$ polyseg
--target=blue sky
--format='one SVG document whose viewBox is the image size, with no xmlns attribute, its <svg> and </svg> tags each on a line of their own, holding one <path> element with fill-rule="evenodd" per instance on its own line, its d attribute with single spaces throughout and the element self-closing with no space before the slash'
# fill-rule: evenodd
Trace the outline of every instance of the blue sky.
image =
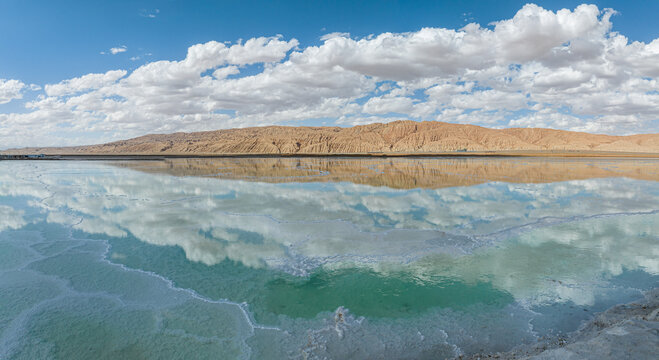
<svg viewBox="0 0 659 360">
<path fill-rule="evenodd" d="M 595 1 L 589 11 L 576 12 L 582 1 L 547 1 L 525 8 L 526 1 L 133 1 L 47 1 L 3 0 L 0 4 L 0 130 L 0 147 L 31 145 L 64 145 L 104 141 L 156 132 L 208 130 L 218 128 L 277 124 L 294 125 L 352 125 L 403 119 L 472 123 L 490 127 L 537 126 L 618 134 L 659 132 L 659 114 L 649 108 L 659 108 L 656 64 L 659 33 L 658 1 Z M 213 61 L 189 65 L 200 73 L 182 75 L 174 63 L 184 61 L 191 47 L 203 45 Z M 208 42 L 244 45 L 250 39 L 265 39 L 238 60 L 218 60 L 223 49 Z M 480 30 L 471 30 L 482 48 L 494 42 L 499 48 L 472 52 L 459 33 L 468 23 L 479 24 Z M 49 93 L 46 86 L 77 78 L 82 80 L 67 85 L 83 87 Z M 582 106 L 571 94 L 580 87 L 593 93 L 580 100 L 593 102 Z M 532 23 L 542 16 L 549 22 L 537 32 Z M 304 98 L 289 96 L 297 87 L 307 87 Z M 558 84 L 551 74 L 564 74 L 570 81 Z M 230 74 L 220 79 L 211 74 L 221 67 Z M 156 69 L 167 76 L 158 79 L 145 74 Z M 161 110 L 161 100 L 175 92 L 178 96 L 167 98 L 167 110 Z M 332 84 L 307 82 L 325 76 Z M 562 8 L 571 13 L 569 18 L 557 14 Z M 509 29 L 492 23 L 510 21 Z M 265 58 L 257 56 L 259 51 L 273 51 Z M 289 77 L 291 73 L 306 74 L 300 78 Z M 623 36 L 627 47 L 617 47 Z M 289 86 L 276 87 L 275 79 Z M 441 38 L 451 42 L 438 47 Z M 514 41 L 518 33 L 529 35 Z M 320 59 L 326 62 L 313 69 Z M 537 46 L 531 53 L 522 51 Z M 428 27 L 435 32 L 419 31 Z M 38 124 L 42 132 L 33 132 Z"/>
</svg>

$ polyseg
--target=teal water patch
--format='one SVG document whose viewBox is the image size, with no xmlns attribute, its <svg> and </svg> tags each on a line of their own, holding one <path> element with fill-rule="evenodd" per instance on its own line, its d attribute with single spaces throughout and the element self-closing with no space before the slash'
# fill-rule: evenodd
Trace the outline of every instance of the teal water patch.
<svg viewBox="0 0 659 360">
<path fill-rule="evenodd" d="M 322 311 L 332 310 L 342 306 L 348 308 L 354 315 L 372 318 L 396 318 L 417 316 L 433 308 L 447 308 L 463 310 L 476 304 L 502 307 L 515 301 L 509 294 L 495 289 L 490 284 L 482 282 L 471 284 L 449 279 L 435 279 L 431 281 L 416 279 L 405 273 L 383 275 L 370 270 L 360 269 L 342 269 L 335 271 L 319 270 L 307 278 L 299 279 L 281 278 L 268 282 L 263 290 L 263 307 L 273 314 L 283 314 L 293 317 L 313 317 Z M 258 309 L 258 304 L 253 305 Z"/>
<path fill-rule="evenodd" d="M 44 276 L 36 275 L 32 273 L 21 271 L 10 271 L 0 274 L 0 330 L 8 328 L 11 322 L 17 315 L 29 309 L 40 302 L 57 296 L 62 293 L 61 285 L 57 282 Z"/>
<path fill-rule="evenodd" d="M 236 302 L 247 302 L 257 321 L 264 323 L 273 323 L 280 314 L 292 317 L 312 318 L 323 312 L 331 312 L 341 306 L 348 308 L 353 314 L 360 316 L 392 318 L 417 316 L 432 308 L 443 308 L 464 309 L 475 304 L 481 304 L 502 307 L 515 301 L 509 294 L 495 289 L 485 281 L 469 283 L 443 277 L 422 280 L 404 272 L 383 274 L 371 270 L 355 268 L 335 270 L 318 269 L 307 277 L 297 277 L 274 269 L 248 267 L 234 261 L 226 260 L 211 266 L 189 261 L 182 250 L 178 248 L 156 246 L 143 243 L 132 237 L 110 239 L 110 260 L 130 267 L 154 272 L 172 280 L 176 286 L 191 289 L 206 297 L 214 299 L 226 299 Z"/>
<path fill-rule="evenodd" d="M 20 347 L 12 355 L 12 359 L 198 359 L 237 359 L 244 358 L 247 352 L 241 340 L 249 330 L 222 311 L 196 303 L 189 303 L 181 306 L 159 311 L 126 308 L 114 301 L 108 299 L 83 297 L 69 297 L 66 302 L 61 302 L 36 313 L 27 327 Z M 202 323 L 209 327 L 210 331 L 198 327 Z"/>
<path fill-rule="evenodd" d="M 128 236 L 123 238 L 109 238 L 110 248 L 107 256 L 110 261 L 132 268 L 152 272 L 171 280 L 178 287 L 193 290 L 203 296 L 212 299 L 226 299 L 237 302 L 250 302 L 265 286 L 268 281 L 276 278 L 276 272 L 263 268 L 252 268 L 230 260 L 225 260 L 212 266 L 197 262 L 192 262 L 187 259 L 184 251 L 177 247 L 164 247 L 146 244 L 132 237 Z"/>
<path fill-rule="evenodd" d="M 148 336 L 149 330 L 155 326 L 155 319 L 148 311 L 119 311 L 117 303 L 107 299 L 85 298 L 70 298 L 66 304 L 60 303 L 35 314 L 34 320 L 29 326 L 25 334 L 28 340 L 21 349 L 14 354 L 14 358 L 21 359 L 51 358 L 58 359 L 83 359 L 87 358 L 102 359 L 136 359 L 152 357 L 154 349 L 144 346 L 144 338 Z M 132 334 L 130 338 L 125 335 Z"/>
<path fill-rule="evenodd" d="M 26 162 L 0 165 L 0 359 L 158 358 L 297 359 L 325 358 L 434 359 L 505 350 L 545 335 L 573 330 L 592 313 L 610 305 L 640 298 L 642 290 L 659 286 L 659 188 L 656 182 L 617 178 L 580 180 L 542 184 L 493 182 L 448 188 L 404 190 L 340 182 L 308 184 L 242 181 L 146 173 L 94 162 Z"/>
<path fill-rule="evenodd" d="M 33 252 L 28 249 L 6 242 L 0 242 L 0 270 L 6 270 L 14 268 L 31 260 L 34 256 Z"/>
<path fill-rule="evenodd" d="M 248 358 L 251 351 L 244 341 L 253 334 L 254 327 L 240 305 L 206 300 L 189 291 L 173 288 L 170 282 L 159 276 L 109 263 L 105 258 L 107 244 L 104 240 L 73 236 L 66 227 L 43 223 L 34 223 L 29 228 L 43 228 L 43 232 L 22 230 L 0 232 L 0 247 L 7 251 L 12 245 L 13 256 L 21 261 L 6 263 L 0 274 L 0 359 L 175 359 L 190 358 L 209 359 L 222 358 L 233 359 Z M 25 257 L 18 257 L 16 250 L 21 250 Z"/>
</svg>

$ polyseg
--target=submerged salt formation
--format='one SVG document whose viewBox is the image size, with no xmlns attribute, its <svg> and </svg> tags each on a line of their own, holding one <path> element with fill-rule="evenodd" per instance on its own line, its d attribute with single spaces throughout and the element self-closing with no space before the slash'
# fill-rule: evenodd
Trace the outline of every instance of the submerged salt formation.
<svg viewBox="0 0 659 360">
<path fill-rule="evenodd" d="M 507 353 L 488 355 L 501 359 L 555 360 L 570 359 L 599 360 L 613 360 L 629 358 L 640 359 L 654 359 L 659 352 L 659 288 L 645 293 L 645 299 L 633 303 L 615 306 L 603 312 L 584 324 L 566 339 L 561 339 L 523 347 Z M 489 356 L 475 355 L 471 357 L 476 359 Z"/>
<path fill-rule="evenodd" d="M 0 163 L 0 235 L 0 358 L 84 358 L 98 352 L 113 357 L 203 356 L 245 359 L 316 358 L 449 358 L 507 351 L 520 344 L 534 344 L 541 338 L 559 339 L 610 306 L 636 300 L 659 282 L 658 246 L 659 192 L 656 181 L 611 177 L 540 183 L 485 181 L 476 185 L 426 189 L 397 189 L 344 182 L 278 183 L 253 179 L 242 180 L 145 171 L 120 163 L 78 162 L 6 162 Z M 623 165 L 609 160 L 596 166 L 610 170 Z M 521 174 L 535 165 L 523 162 L 513 162 Z M 440 158 L 426 165 L 446 170 Z M 512 166 L 508 159 L 500 167 Z"/>
</svg>

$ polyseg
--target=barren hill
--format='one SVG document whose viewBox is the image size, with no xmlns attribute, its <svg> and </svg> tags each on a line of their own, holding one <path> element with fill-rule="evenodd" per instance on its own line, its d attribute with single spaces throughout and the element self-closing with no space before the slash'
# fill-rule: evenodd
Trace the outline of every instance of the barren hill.
<svg viewBox="0 0 659 360">
<path fill-rule="evenodd" d="M 474 151 L 603 151 L 659 153 L 659 134 L 649 134 L 625 136 L 614 136 L 535 128 L 490 129 L 479 126 L 434 122 L 397 121 L 385 124 L 373 124 L 348 128 L 332 127 L 297 127 L 271 126 L 201 132 L 152 135 L 98 145 L 61 148 L 35 148 L 16 150 L 10 152 L 57 154 L 310 154 L 417 153 L 437 153 L 461 150 Z"/>
</svg>

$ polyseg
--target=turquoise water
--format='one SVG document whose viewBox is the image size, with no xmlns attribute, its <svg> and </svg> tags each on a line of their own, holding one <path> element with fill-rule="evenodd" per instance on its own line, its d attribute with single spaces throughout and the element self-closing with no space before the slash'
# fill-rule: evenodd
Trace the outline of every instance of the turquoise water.
<svg viewBox="0 0 659 360">
<path fill-rule="evenodd" d="M 593 175 L 557 180 L 486 175 L 481 169 L 513 168 L 524 174 L 561 161 L 547 160 L 540 164 L 518 159 L 487 159 L 456 164 L 456 159 L 351 160 L 339 158 L 319 171 L 301 160 L 285 165 L 286 177 L 269 165 L 239 177 L 236 169 L 252 169 L 256 160 L 245 159 L 204 163 L 204 172 L 186 162 L 135 164 L 128 162 L 0 161 L 0 359 L 175 359 L 452 358 L 459 355 L 507 350 L 516 345 L 571 332 L 584 320 L 614 304 L 640 299 L 644 290 L 659 286 L 659 182 L 655 181 L 659 161 L 597 160 L 568 164 L 581 169 L 620 169 L 637 164 L 633 171 L 616 176 Z M 449 161 L 468 181 L 440 180 L 436 172 L 422 180 L 418 167 L 442 169 Z M 331 177 L 349 165 L 357 175 L 376 169 L 377 178 L 370 184 L 347 175 Z M 390 165 L 417 170 L 403 175 L 386 169 Z"/>
</svg>

